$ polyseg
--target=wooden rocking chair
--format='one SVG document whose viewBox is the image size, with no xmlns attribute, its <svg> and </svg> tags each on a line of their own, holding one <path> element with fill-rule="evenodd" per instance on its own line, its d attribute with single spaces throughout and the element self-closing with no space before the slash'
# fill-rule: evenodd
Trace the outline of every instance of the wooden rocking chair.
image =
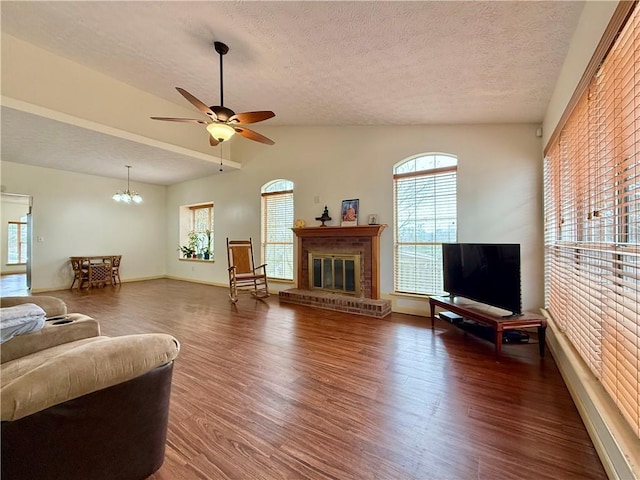
<svg viewBox="0 0 640 480">
<path fill-rule="evenodd" d="M 255 298 L 264 298 L 269 296 L 266 268 L 266 263 L 255 268 L 253 257 L 253 253 L 252 240 L 229 240 L 227 237 L 227 244 L 229 281 L 230 291 L 229 295 L 231 302 L 236 303 L 238 299 L 238 295 L 239 291 L 249 291 Z"/>
</svg>

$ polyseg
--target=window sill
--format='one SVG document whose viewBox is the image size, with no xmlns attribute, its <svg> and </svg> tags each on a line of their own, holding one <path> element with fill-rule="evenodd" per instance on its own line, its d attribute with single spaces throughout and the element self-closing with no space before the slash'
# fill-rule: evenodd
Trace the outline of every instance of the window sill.
<svg viewBox="0 0 640 480">
<path fill-rule="evenodd" d="M 290 284 L 294 284 L 295 283 L 294 280 L 267 277 L 268 281 L 272 283 Z"/>
<path fill-rule="evenodd" d="M 181 257 L 177 259 L 180 261 L 193 262 L 214 263 L 215 260 L 212 258 L 207 260 L 205 259 L 189 258 L 185 258 Z"/>
<path fill-rule="evenodd" d="M 393 292 L 389 295 L 394 296 L 408 298 L 419 300 L 429 300 L 429 297 L 434 296 L 439 296 L 436 294 L 419 294 L 411 293 L 397 292 Z"/>
</svg>

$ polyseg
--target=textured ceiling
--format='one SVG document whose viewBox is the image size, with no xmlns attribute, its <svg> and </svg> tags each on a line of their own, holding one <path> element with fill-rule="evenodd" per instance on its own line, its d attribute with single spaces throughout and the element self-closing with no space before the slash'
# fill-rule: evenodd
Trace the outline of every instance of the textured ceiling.
<svg viewBox="0 0 640 480">
<path fill-rule="evenodd" d="M 196 2 L 2 2 L 2 31 L 184 107 L 186 102 L 173 88 L 180 85 L 209 105 L 219 105 L 218 57 L 212 46 L 214 40 L 226 42 L 231 50 L 224 60 L 225 105 L 237 111 L 272 110 L 277 114 L 268 125 L 391 125 L 541 122 L 584 3 L 566 1 L 370 2 L 236 2 L 218 1 Z M 157 115 L 172 116 L 172 112 L 162 111 Z"/>
<path fill-rule="evenodd" d="M 221 166 L 213 156 L 209 161 L 188 156 L 64 123 L 9 108 L 2 107 L 2 159 L 9 159 L 13 162 L 109 177 L 126 178 L 127 172 L 125 165 L 133 165 L 131 172 L 131 180 L 161 185 L 167 185 L 205 176 L 219 174 Z M 224 173 L 235 169 L 225 163 L 222 167 Z"/>
</svg>

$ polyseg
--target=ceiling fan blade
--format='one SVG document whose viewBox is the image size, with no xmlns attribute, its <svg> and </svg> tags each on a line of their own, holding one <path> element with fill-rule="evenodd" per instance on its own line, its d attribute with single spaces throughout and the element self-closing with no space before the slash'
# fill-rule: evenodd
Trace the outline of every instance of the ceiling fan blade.
<svg viewBox="0 0 640 480">
<path fill-rule="evenodd" d="M 209 137 L 210 145 L 215 147 L 216 146 L 219 144 L 218 140 L 216 140 L 213 136 L 209 135 Z"/>
<path fill-rule="evenodd" d="M 274 141 L 252 130 L 244 128 L 237 127 L 233 127 L 236 132 L 240 135 L 246 138 L 265 144 L 270 145 L 274 145 L 275 143 Z"/>
<path fill-rule="evenodd" d="M 158 120 L 169 121 L 178 122 L 191 123 L 208 124 L 208 122 L 202 120 L 185 118 L 163 117 L 150 117 L 151 119 Z"/>
<path fill-rule="evenodd" d="M 234 115 L 229 118 L 228 122 L 235 122 L 241 124 L 249 124 L 259 122 L 274 117 L 275 113 L 271 111 L 257 111 L 255 112 L 250 112 L 238 113 Z"/>
<path fill-rule="evenodd" d="M 179 93 L 180 93 L 191 103 L 203 113 L 209 116 L 215 120 L 217 119 L 216 115 L 208 106 L 185 90 L 179 87 L 176 87 Z"/>
</svg>

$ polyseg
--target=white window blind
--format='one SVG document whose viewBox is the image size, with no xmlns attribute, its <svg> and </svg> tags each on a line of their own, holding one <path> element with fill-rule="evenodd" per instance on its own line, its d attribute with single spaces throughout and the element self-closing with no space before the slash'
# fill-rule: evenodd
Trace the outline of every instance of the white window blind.
<svg viewBox="0 0 640 480">
<path fill-rule="evenodd" d="M 294 241 L 292 229 L 294 221 L 294 208 L 293 183 L 286 180 L 277 180 L 264 185 L 262 195 L 263 218 L 262 225 L 262 245 L 263 263 L 267 264 L 266 271 L 269 278 L 293 280 L 293 249 Z"/>
<path fill-rule="evenodd" d="M 550 313 L 607 391 L 636 434 L 640 437 L 640 249 L 640 18 L 636 7 L 560 132 L 558 140 L 551 145 L 545 160 L 545 282 L 546 304 Z"/>
<path fill-rule="evenodd" d="M 395 207 L 394 232 L 395 243 L 394 256 L 394 288 L 396 292 L 418 294 L 443 294 L 442 261 L 442 243 L 455 242 L 457 234 L 457 208 L 456 195 L 457 173 L 457 160 L 455 156 L 444 154 L 429 154 L 415 157 L 400 163 L 394 169 L 394 203 Z"/>
</svg>

